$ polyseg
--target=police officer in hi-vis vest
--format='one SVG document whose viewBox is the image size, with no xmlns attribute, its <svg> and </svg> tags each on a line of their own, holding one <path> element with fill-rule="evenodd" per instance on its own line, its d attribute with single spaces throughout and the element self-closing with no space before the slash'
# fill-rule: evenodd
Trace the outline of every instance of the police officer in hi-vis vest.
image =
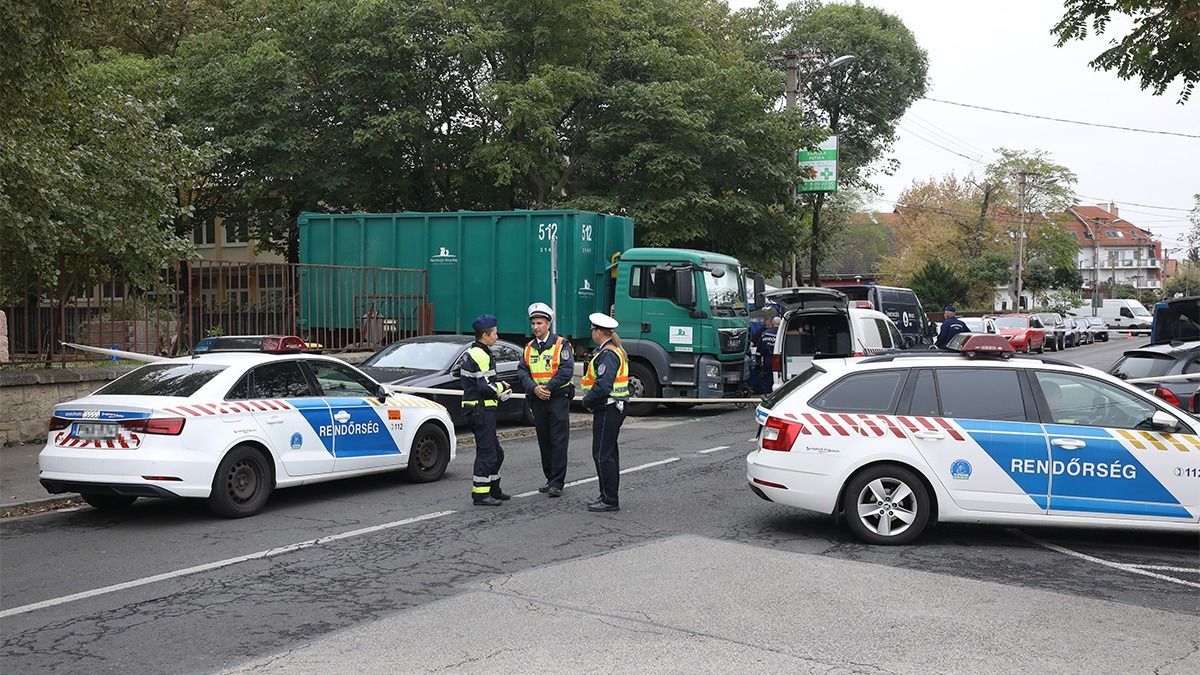
<svg viewBox="0 0 1200 675">
<path fill-rule="evenodd" d="M 499 443 L 496 431 L 497 409 L 499 401 L 508 400 L 512 391 L 506 383 L 496 381 L 495 363 L 490 347 L 498 341 L 497 320 L 493 315 L 481 315 L 472 323 L 475 339 L 460 361 L 460 382 L 463 389 L 462 406 L 467 412 L 475 439 L 476 451 L 473 474 L 472 496 L 474 505 L 497 506 L 511 497 L 501 490 L 499 472 L 504 459 L 504 453 Z"/>
<path fill-rule="evenodd" d="M 594 313 L 589 316 L 592 327 L 592 339 L 600 345 L 590 360 L 581 383 L 584 394 L 582 403 L 585 408 L 593 412 L 593 455 L 599 479 L 600 497 L 586 508 L 591 512 L 619 511 L 619 468 L 618 435 L 625 416 L 624 407 L 629 396 L 628 375 L 628 358 L 615 331 L 619 324 L 616 320 L 602 313 Z"/>
<path fill-rule="evenodd" d="M 538 491 L 552 497 L 561 497 L 565 482 L 569 436 L 569 410 L 574 391 L 572 380 L 574 362 L 570 342 L 550 332 L 554 311 L 545 303 L 534 303 L 527 309 L 534 337 L 527 343 L 518 371 L 534 418 L 543 471 L 547 482 Z"/>
</svg>

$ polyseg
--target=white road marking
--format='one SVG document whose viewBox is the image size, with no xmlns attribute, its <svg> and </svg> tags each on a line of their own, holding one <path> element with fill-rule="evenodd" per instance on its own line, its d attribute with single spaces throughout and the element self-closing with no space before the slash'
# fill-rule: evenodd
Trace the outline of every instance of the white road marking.
<svg viewBox="0 0 1200 675">
<path fill-rule="evenodd" d="M 1175 567 L 1171 566 L 1133 564 L 1128 564 L 1129 567 L 1148 570 L 1200 574 L 1200 568 Z"/>
<path fill-rule="evenodd" d="M 711 448 L 699 451 L 698 454 L 707 454 L 726 449 L 727 449 L 731 446 L 721 445 L 723 446 L 718 446 Z"/>
<path fill-rule="evenodd" d="M 644 464 L 622 470 L 618 473 L 625 474 L 674 462 L 679 461 L 679 457 L 667 458 L 669 459 Z M 598 475 L 588 478 L 566 483 L 563 487 L 571 487 L 592 482 L 598 481 Z M 513 496 L 519 498 L 541 494 L 536 491 L 532 491 Z"/>
<path fill-rule="evenodd" d="M 1043 541 L 1018 530 L 1009 530 L 1027 540 L 1044 548 L 1104 566 L 1157 579 L 1191 587 L 1200 588 L 1200 583 L 1179 579 L 1150 571 L 1139 566 L 1113 562 L 1082 553 Z"/>
<path fill-rule="evenodd" d="M 267 558 L 304 549 L 326 543 L 380 531 L 454 514 L 456 511 L 441 511 L 393 522 L 368 527 L 248 554 L 142 578 L 0 611 L 0 618 L 7 617 L 88 598 L 142 586 L 166 580 L 221 568 L 247 561 Z"/>
<path fill-rule="evenodd" d="M 518 494 L 513 496 L 515 498 L 523 498 L 533 496 L 541 493 L 536 490 Z"/>
<path fill-rule="evenodd" d="M 757 437 L 753 437 L 755 438 L 748 439 L 747 442 L 748 443 L 755 443 L 759 440 L 758 439 Z"/>
</svg>

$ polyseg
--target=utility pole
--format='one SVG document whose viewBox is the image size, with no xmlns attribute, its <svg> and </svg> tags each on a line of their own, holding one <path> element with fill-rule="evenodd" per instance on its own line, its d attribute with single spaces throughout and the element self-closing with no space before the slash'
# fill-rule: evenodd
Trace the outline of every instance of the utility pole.
<svg viewBox="0 0 1200 675">
<path fill-rule="evenodd" d="M 1018 173 L 1019 187 L 1019 227 L 1016 244 L 1016 257 L 1014 267 L 1013 296 L 1013 303 L 1014 311 L 1021 312 L 1021 306 L 1023 259 L 1025 232 L 1025 202 L 1027 178 L 1031 173 L 1022 171 Z"/>
<path fill-rule="evenodd" d="M 1097 217 L 1092 218 L 1093 224 L 1090 229 L 1093 245 L 1093 271 L 1092 308 L 1092 316 L 1096 316 L 1102 304 L 1101 296 L 1099 287 L 1100 251 L 1098 233 L 1100 231 L 1102 218 Z"/>
</svg>

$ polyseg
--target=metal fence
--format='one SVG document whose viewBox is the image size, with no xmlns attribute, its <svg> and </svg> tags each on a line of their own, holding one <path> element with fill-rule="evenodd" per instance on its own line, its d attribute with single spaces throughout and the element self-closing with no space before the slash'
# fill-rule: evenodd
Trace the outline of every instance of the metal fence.
<svg viewBox="0 0 1200 675">
<path fill-rule="evenodd" d="M 7 314 L 10 359 L 15 362 L 96 360 L 103 358 L 61 346 L 63 341 L 168 356 L 187 354 L 201 338 L 214 335 L 297 335 L 330 351 L 373 350 L 398 339 L 431 333 L 433 324 L 425 270 L 413 269 L 224 261 L 185 261 L 165 268 L 155 283 L 142 287 L 119 279 L 72 291 L 62 300 L 32 289 L 24 302 L 2 308 Z"/>
</svg>

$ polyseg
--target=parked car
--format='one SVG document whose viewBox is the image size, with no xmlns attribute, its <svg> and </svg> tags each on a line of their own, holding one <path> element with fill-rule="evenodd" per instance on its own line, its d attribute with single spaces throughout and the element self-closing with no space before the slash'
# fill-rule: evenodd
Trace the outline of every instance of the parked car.
<svg viewBox="0 0 1200 675">
<path fill-rule="evenodd" d="M 1043 353 L 1048 344 L 1046 330 L 1037 315 L 1027 314 L 1010 314 L 1000 316 L 995 318 L 995 323 L 1002 336 L 1009 341 L 1015 351 L 1028 353 L 1032 352 Z"/>
<path fill-rule="evenodd" d="M 1067 317 L 1067 321 L 1074 324 L 1074 328 L 1076 336 L 1074 346 L 1095 343 L 1095 338 L 1093 332 L 1087 320 L 1079 317 Z"/>
<path fill-rule="evenodd" d="M 1094 341 L 1098 340 L 1106 343 L 1109 339 L 1108 329 L 1103 319 L 1097 316 L 1081 317 L 1086 321 Z"/>
<path fill-rule="evenodd" d="M 760 425 L 756 448 L 745 458 L 748 488 L 765 501 L 837 517 L 856 537 L 872 544 L 907 544 L 918 538 L 925 528 L 938 522 L 1168 530 L 1199 533 L 1200 494 L 1195 483 L 1200 470 L 1200 447 L 1195 436 L 1200 420 L 1095 369 L 1039 358 L 1010 358 L 1010 346 L 993 336 L 971 335 L 960 353 L 942 352 L 890 354 L 850 361 L 821 360 L 768 396 L 755 412 Z"/>
<path fill-rule="evenodd" d="M 843 358 L 869 355 L 913 346 L 913 338 L 903 336 L 893 322 L 883 313 L 872 309 L 869 301 L 850 301 L 842 292 L 832 289 L 798 287 L 778 290 L 766 294 L 767 298 L 788 308 L 783 317 L 777 339 L 773 362 L 776 386 L 805 370 L 815 358 Z"/>
<path fill-rule="evenodd" d="M 1064 347 L 1069 348 L 1078 346 L 1080 338 L 1077 327 L 1073 318 L 1069 317 L 1063 317 L 1063 325 Z"/>
<path fill-rule="evenodd" d="M 1062 315 L 1052 312 L 1043 312 L 1036 315 L 1042 324 L 1046 333 L 1046 347 L 1051 351 L 1061 351 L 1066 348 L 1066 328 L 1065 321 Z"/>
<path fill-rule="evenodd" d="M 387 471 L 403 471 L 415 482 L 440 480 L 456 452 L 455 431 L 445 407 L 417 397 L 391 394 L 381 384 L 342 360 L 302 352 L 303 341 L 293 335 L 285 341 L 265 339 L 259 353 L 218 352 L 158 361 L 129 372 L 90 395 L 55 405 L 44 448 L 39 455 L 39 481 L 51 493 L 78 492 L 89 505 L 102 510 L 123 510 L 141 497 L 204 498 L 215 515 L 234 518 L 259 513 L 275 489 Z"/>
<path fill-rule="evenodd" d="M 991 317 L 959 317 L 969 328 L 971 333 L 984 334 L 999 334 L 999 330 L 995 323 L 995 319 Z"/>
<path fill-rule="evenodd" d="M 401 340 L 378 351 L 360 365 L 361 369 L 383 384 L 391 386 L 404 386 L 462 391 L 458 373 L 458 363 L 473 341 L 473 336 L 456 335 L 418 336 Z M 524 349 L 502 339 L 490 348 L 496 361 L 497 379 L 510 385 L 515 393 L 525 393 L 516 371 Z M 532 425 L 532 413 L 526 401 L 514 397 L 499 404 L 498 415 L 500 419 L 522 421 Z M 445 406 L 456 426 L 467 427 L 466 413 L 461 406 L 461 395 L 417 394 Z"/>
<path fill-rule="evenodd" d="M 1172 344 L 1149 345 L 1127 351 L 1108 369 L 1108 373 L 1124 380 L 1200 373 L 1200 342 L 1177 342 Z M 1134 385 L 1178 407 L 1192 410 L 1191 401 L 1200 386 L 1198 380 L 1154 383 L 1135 383 Z"/>
</svg>

